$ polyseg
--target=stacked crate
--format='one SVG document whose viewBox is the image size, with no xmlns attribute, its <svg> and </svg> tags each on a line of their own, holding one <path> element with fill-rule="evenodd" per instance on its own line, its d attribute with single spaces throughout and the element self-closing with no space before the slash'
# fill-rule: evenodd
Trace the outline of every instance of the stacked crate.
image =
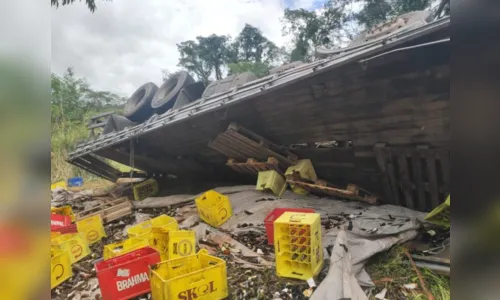
<svg viewBox="0 0 500 300">
<path fill-rule="evenodd" d="M 274 223 L 274 238 L 277 275 L 281 277 L 293 278 L 306 280 L 316 275 L 321 271 L 323 264 L 323 255 L 321 233 L 321 226 L 320 215 L 317 213 L 308 213 L 284 212 Z"/>
</svg>

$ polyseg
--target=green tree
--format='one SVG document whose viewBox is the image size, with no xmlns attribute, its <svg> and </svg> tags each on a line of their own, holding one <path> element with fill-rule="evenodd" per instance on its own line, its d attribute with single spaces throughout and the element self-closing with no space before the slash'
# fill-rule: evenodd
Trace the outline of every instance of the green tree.
<svg viewBox="0 0 500 300">
<path fill-rule="evenodd" d="M 282 48 L 277 47 L 276 44 L 264 36 L 261 30 L 249 24 L 245 24 L 245 26 L 235 39 L 235 41 L 229 46 L 228 64 L 229 74 L 240 74 L 246 72 L 251 72 L 258 77 L 262 77 L 268 75 L 269 70 L 274 66 L 283 62 L 287 52 Z"/>
<path fill-rule="evenodd" d="M 60 4 L 61 5 L 63 6 L 68 5 L 73 3 L 77 0 L 51 0 L 51 6 L 54 6 L 58 8 Z M 85 0 L 85 2 L 88 8 L 92 13 L 95 12 L 96 8 L 95 0 Z M 112 1 L 110 0 L 105 0 L 108 1 Z M 79 1 L 82 2 L 82 0 Z"/>
<path fill-rule="evenodd" d="M 53 125 L 63 125 L 68 122 L 78 121 L 82 121 L 87 113 L 99 111 L 105 107 L 118 105 L 124 103 L 124 99 L 117 95 L 107 91 L 96 91 L 91 88 L 85 78 L 76 78 L 72 68 L 68 68 L 62 77 L 52 73 L 51 80 L 52 99 L 51 100 L 51 117 Z"/>
<path fill-rule="evenodd" d="M 235 74 L 240 74 L 246 72 L 251 72 L 258 77 L 263 77 L 269 74 L 270 66 L 270 65 L 265 63 L 259 62 L 255 62 L 241 61 L 243 62 L 234 63 L 230 63 L 228 64 L 228 68 L 229 70 L 228 75 Z"/>
<path fill-rule="evenodd" d="M 341 44 L 347 38 L 348 40 L 352 38 L 353 33 L 349 31 L 347 26 L 344 26 L 346 22 L 350 20 L 346 10 L 346 5 L 350 2 L 346 0 L 330 0 L 324 4 L 323 9 L 319 12 L 302 9 L 286 9 L 282 21 L 282 31 L 283 35 L 292 35 L 294 46 L 291 55 L 291 61 L 302 60 L 308 61 L 312 59 L 312 53 L 315 48 L 319 46 L 333 46 Z"/>
<path fill-rule="evenodd" d="M 199 47 L 200 55 L 204 60 L 208 62 L 215 74 L 216 81 L 223 78 L 222 71 L 228 60 L 230 38 L 231 37 L 213 34 L 207 37 L 197 37 Z"/>
<path fill-rule="evenodd" d="M 221 36 L 213 34 L 207 37 L 197 36 L 196 41 L 190 40 L 176 44 L 180 55 L 178 66 L 179 66 L 196 75 L 197 78 L 207 84 L 210 76 L 214 71 L 216 80 L 222 79 L 222 70 L 228 60 L 230 53 L 229 45 L 230 39 L 228 36 Z"/>
<path fill-rule="evenodd" d="M 270 68 L 277 64 L 282 62 L 287 55 L 285 49 L 277 47 L 275 43 L 266 38 L 259 29 L 246 23 L 244 27 L 233 42 L 229 36 L 219 35 L 213 34 L 207 37 L 199 36 L 194 40 L 185 41 L 177 45 L 180 56 L 178 66 L 192 73 L 201 81 L 208 85 L 210 76 L 214 74 L 215 80 L 219 80 L 224 77 L 223 72 L 227 69 L 229 74 L 241 73 L 249 71 L 259 76 L 263 76 L 267 75 Z"/>
<path fill-rule="evenodd" d="M 273 42 L 269 40 L 262 34 L 261 30 L 246 23 L 244 27 L 237 37 L 233 45 L 233 49 L 236 49 L 238 60 L 243 60 L 247 62 L 266 63 L 271 63 L 279 57 L 279 48 Z"/>
<path fill-rule="evenodd" d="M 398 16 L 412 11 L 423 10 L 428 9 L 431 4 L 431 0 L 367 0 L 359 13 L 355 14 L 355 17 L 359 23 L 364 25 L 369 28 L 379 23 L 381 23 Z"/>
</svg>

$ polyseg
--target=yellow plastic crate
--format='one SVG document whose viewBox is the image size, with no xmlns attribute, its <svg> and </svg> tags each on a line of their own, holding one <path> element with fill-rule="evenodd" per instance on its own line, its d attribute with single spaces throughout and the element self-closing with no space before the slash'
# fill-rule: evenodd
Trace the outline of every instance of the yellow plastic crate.
<svg viewBox="0 0 500 300">
<path fill-rule="evenodd" d="M 70 257 L 70 254 L 68 250 L 61 251 L 55 250 L 51 250 L 51 289 L 53 289 L 64 281 L 72 277 L 73 273 L 72 272 Z"/>
<path fill-rule="evenodd" d="M 307 159 L 303 159 L 298 161 L 295 165 L 291 166 L 286 170 L 285 175 L 286 176 L 297 174 L 300 178 L 315 181 L 317 180 L 317 176 L 313 166 L 311 160 Z"/>
<path fill-rule="evenodd" d="M 286 190 L 286 186 L 287 186 L 285 178 L 275 170 L 268 170 L 266 171 L 260 171 L 258 174 L 258 179 L 256 187 L 256 190 L 265 191 L 271 191 L 277 196 L 281 197 Z"/>
<path fill-rule="evenodd" d="M 288 178 L 300 177 L 301 179 L 305 179 L 313 182 L 317 180 L 317 176 L 311 161 L 308 159 L 303 159 L 298 161 L 295 165 L 291 166 L 286 170 L 285 175 Z M 290 184 L 293 192 L 297 194 L 305 196 L 309 194 L 308 191 L 300 187 L 295 186 L 294 184 Z"/>
<path fill-rule="evenodd" d="M 60 232 L 51 232 L 51 241 L 54 237 L 55 238 L 62 235 L 61 234 Z"/>
<path fill-rule="evenodd" d="M 57 188 L 61 188 L 67 190 L 67 185 L 65 181 L 61 181 L 53 184 L 51 184 L 51 191 L 55 190 Z"/>
<path fill-rule="evenodd" d="M 104 237 L 106 237 L 106 235 L 100 215 L 97 215 L 86 218 L 77 221 L 77 228 L 79 233 L 82 233 L 88 244 L 90 245 L 100 240 Z"/>
<path fill-rule="evenodd" d="M 294 193 L 299 195 L 306 196 L 309 194 L 309 191 L 306 190 L 293 184 L 290 184 L 291 188 Z"/>
<path fill-rule="evenodd" d="M 70 217 L 72 222 L 75 222 L 76 218 L 74 213 L 73 212 L 72 207 L 68 205 L 69 206 L 55 207 L 51 207 L 51 212 L 57 214 L 68 216 Z"/>
<path fill-rule="evenodd" d="M 153 227 L 158 228 L 162 228 L 170 230 L 177 230 L 179 229 L 177 221 L 173 218 L 166 215 L 161 215 L 157 217 L 138 224 L 127 229 L 127 233 L 129 237 L 139 237 L 150 233 Z M 147 236 L 143 238 L 148 238 Z"/>
<path fill-rule="evenodd" d="M 149 179 L 144 181 L 140 183 L 136 184 L 133 185 L 133 191 L 134 199 L 138 201 L 142 200 L 148 197 L 154 196 L 158 194 L 158 185 L 156 180 L 152 178 Z"/>
<path fill-rule="evenodd" d="M 139 238 L 130 238 L 125 240 L 115 243 L 104 246 L 103 253 L 103 259 L 106 260 L 118 256 L 137 250 L 141 248 L 149 246 L 149 242 L 147 239 Z"/>
<path fill-rule="evenodd" d="M 450 228 L 450 207 L 451 203 L 450 196 L 449 194 L 445 202 L 438 206 L 425 217 L 425 220 L 434 224 L 442 226 L 446 228 Z"/>
<path fill-rule="evenodd" d="M 160 228 L 152 228 L 151 232 L 149 235 L 149 243 L 151 247 L 158 251 L 161 255 L 162 260 L 169 260 L 181 257 L 183 257 L 195 254 L 196 240 L 195 232 L 190 230 L 171 230 Z"/>
<path fill-rule="evenodd" d="M 232 215 L 232 209 L 231 204 L 228 197 L 217 192 L 213 190 L 209 190 L 203 194 L 199 197 L 195 199 L 195 201 L 200 218 L 208 224 L 214 227 L 218 227 L 228 220 Z"/>
<path fill-rule="evenodd" d="M 228 296 L 228 288 L 227 279 L 226 262 L 220 258 L 208 255 L 208 251 L 201 249 L 198 254 L 176 259 L 161 262 L 157 264 L 150 266 L 150 274 L 152 299 L 159 300 L 179 299 L 192 300 L 210 300 L 223 299 Z"/>
<path fill-rule="evenodd" d="M 80 233 L 75 233 L 73 234 L 67 234 L 61 235 L 56 237 L 51 240 L 51 248 L 59 250 L 68 250 L 70 255 L 70 260 L 71 264 L 75 263 L 90 254 L 90 250 L 88 245 L 86 241 Z"/>
<path fill-rule="evenodd" d="M 276 262 L 276 271 L 278 276 L 306 280 L 316 275 L 321 271 L 323 264 L 323 256 L 320 215 L 317 213 L 308 213 L 284 212 L 274 223 L 274 238 Z"/>
</svg>

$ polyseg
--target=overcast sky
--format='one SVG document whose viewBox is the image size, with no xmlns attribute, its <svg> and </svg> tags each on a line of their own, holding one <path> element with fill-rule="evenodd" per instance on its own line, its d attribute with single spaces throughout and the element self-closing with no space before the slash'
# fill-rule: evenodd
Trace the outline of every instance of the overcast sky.
<svg viewBox="0 0 500 300">
<path fill-rule="evenodd" d="M 114 0 L 110 2 L 96 0 L 98 9 L 93 15 L 83 3 L 76 2 L 72 5 L 52 9 L 52 71 L 61 75 L 67 67 L 73 67 L 77 76 L 86 77 L 93 88 L 99 90 L 108 90 L 123 96 L 128 96 L 144 83 L 150 81 L 161 84 L 161 69 L 172 71 L 177 70 L 178 55 L 176 44 L 200 35 L 225 34 L 235 37 L 247 23 L 260 28 L 266 36 L 280 46 L 290 42 L 282 37 L 280 20 L 286 7 L 293 8 L 299 7 L 313 10 L 318 8 L 327 0 L 141 0 Z"/>
</svg>

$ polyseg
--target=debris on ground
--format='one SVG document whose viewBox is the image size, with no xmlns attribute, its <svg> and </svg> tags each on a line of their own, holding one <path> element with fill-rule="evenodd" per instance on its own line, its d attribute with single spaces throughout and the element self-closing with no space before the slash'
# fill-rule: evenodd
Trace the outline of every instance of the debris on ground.
<svg viewBox="0 0 500 300">
<path fill-rule="evenodd" d="M 215 189 L 229 198 L 233 215 L 216 229 L 201 220 L 194 201 L 199 195 L 175 195 L 134 201 L 130 184 L 119 184 L 103 190 L 94 191 L 80 190 L 76 192 L 56 188 L 53 192 L 52 207 L 70 206 L 76 218 L 96 213 L 105 216 L 102 223 L 107 236 L 89 246 L 90 254 L 72 265 L 73 276 L 52 289 L 52 299 L 102 299 L 96 272 L 95 264 L 103 260 L 104 246 L 128 239 L 127 230 L 133 226 L 163 215 L 175 218 L 181 230 L 193 230 L 196 236 L 196 252 L 200 249 L 206 249 L 208 254 L 222 259 L 226 262 L 229 299 L 332 299 L 328 294 L 339 281 L 337 275 L 350 280 L 344 283 L 351 287 L 351 293 L 359 293 L 359 298 L 377 299 L 376 295 L 390 299 L 405 299 L 426 294 L 413 268 L 399 245 L 405 244 L 418 267 L 423 257 L 429 258 L 449 249 L 449 230 L 436 227 L 423 226 L 425 214 L 413 211 L 403 207 L 389 205 L 375 206 L 357 202 L 349 202 L 311 196 L 302 196 L 298 198 L 296 194 L 286 191 L 281 198 L 270 197 L 250 186 L 219 188 Z M 320 214 L 322 245 L 325 262 L 322 271 L 313 278 L 301 280 L 277 277 L 274 245 L 269 243 L 265 219 L 276 208 L 307 208 Z M 424 268 L 421 272 L 426 287 L 436 299 L 449 299 L 449 280 Z M 108 217 L 114 203 L 123 203 L 125 197 L 130 204 L 130 212 Z M 151 299 L 150 293 L 133 299 Z M 330 262 L 333 257 L 337 258 L 335 263 Z"/>
</svg>

